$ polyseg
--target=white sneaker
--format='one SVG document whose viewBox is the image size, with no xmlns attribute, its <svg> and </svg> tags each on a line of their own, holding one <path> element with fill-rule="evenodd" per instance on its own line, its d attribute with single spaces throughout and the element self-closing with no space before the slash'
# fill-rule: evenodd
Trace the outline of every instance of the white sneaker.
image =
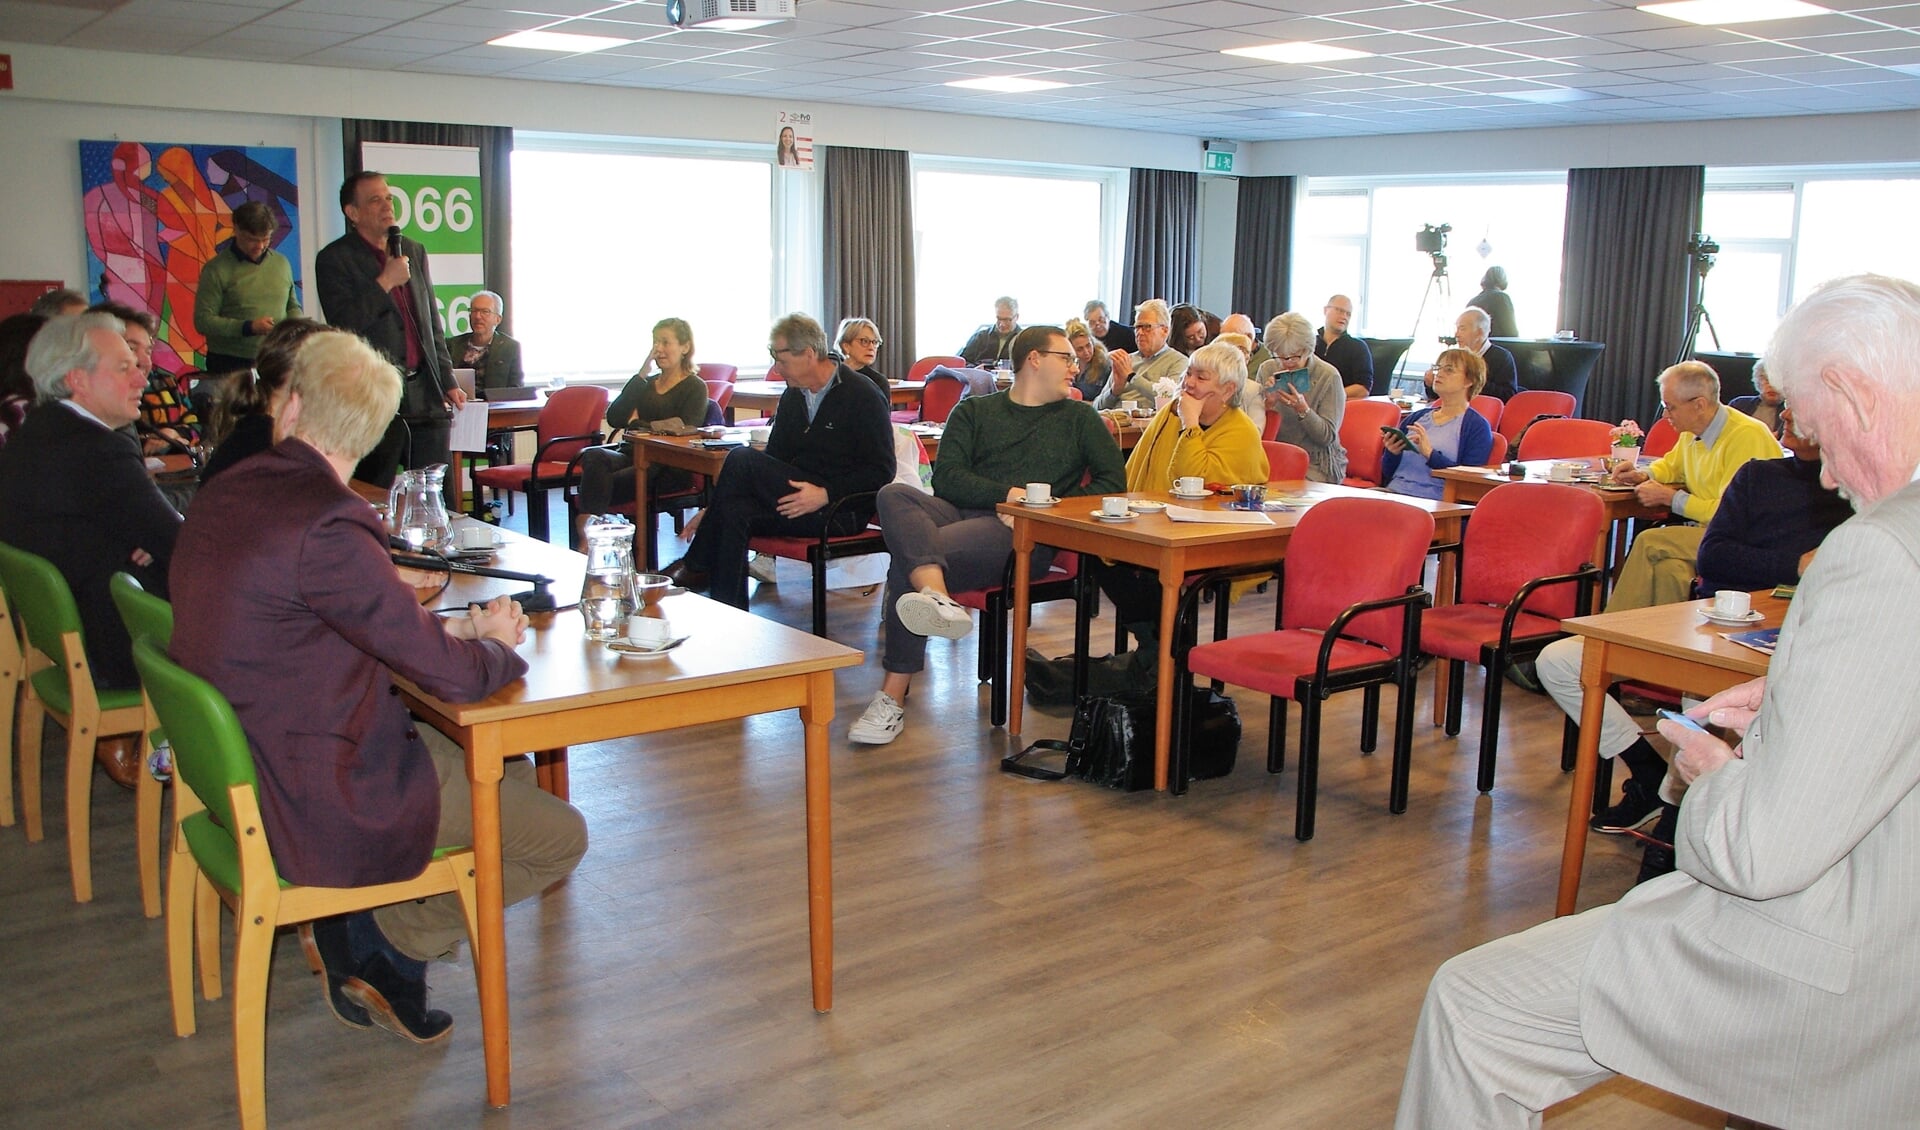
<svg viewBox="0 0 1920 1130">
<path fill-rule="evenodd" d="M 764 554 L 757 554 L 750 558 L 747 568 L 750 577 L 763 584 L 777 584 L 777 558 Z"/>
<path fill-rule="evenodd" d="M 971 612 L 944 594 L 929 590 L 904 594 L 896 601 L 896 612 L 906 629 L 920 636 L 936 636 L 952 639 L 964 638 L 971 632 L 973 625 Z"/>
<path fill-rule="evenodd" d="M 904 729 L 904 710 L 899 702 L 884 692 L 878 692 L 859 719 L 848 730 L 848 738 L 855 743 L 874 745 L 890 744 Z"/>
</svg>

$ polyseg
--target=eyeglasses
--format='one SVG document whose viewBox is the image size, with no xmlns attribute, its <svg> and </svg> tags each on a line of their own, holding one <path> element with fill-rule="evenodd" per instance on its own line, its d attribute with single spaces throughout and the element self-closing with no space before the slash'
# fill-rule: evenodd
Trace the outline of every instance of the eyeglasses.
<svg viewBox="0 0 1920 1130">
<path fill-rule="evenodd" d="M 1669 415 L 1677 408 L 1700 398 L 1701 397 L 1685 398 L 1677 404 L 1669 404 L 1663 401 L 1660 406 L 1660 413 L 1663 415 Z"/>
<path fill-rule="evenodd" d="M 857 337 L 848 340 L 850 343 L 872 348 L 878 348 L 884 344 L 883 340 L 875 337 Z"/>
<path fill-rule="evenodd" d="M 1042 350 L 1037 352 L 1043 355 L 1061 358 L 1070 364 L 1074 364 L 1078 359 L 1070 352 Z"/>
<path fill-rule="evenodd" d="M 785 347 L 772 347 L 770 346 L 767 351 L 770 358 L 777 362 L 783 354 L 796 355 L 803 351 Z"/>
</svg>

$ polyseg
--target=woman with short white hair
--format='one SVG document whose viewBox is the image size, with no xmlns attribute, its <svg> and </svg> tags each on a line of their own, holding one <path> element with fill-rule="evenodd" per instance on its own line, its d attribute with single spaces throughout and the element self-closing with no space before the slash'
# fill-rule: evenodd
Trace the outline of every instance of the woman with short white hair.
<svg viewBox="0 0 1920 1130">
<path fill-rule="evenodd" d="M 1313 354 L 1314 325 L 1304 314 L 1289 311 L 1273 318 L 1265 328 L 1264 341 L 1273 358 L 1261 365 L 1254 378 L 1257 394 L 1252 389 L 1243 399 L 1243 406 L 1264 437 L 1294 444 L 1309 452 L 1309 480 L 1339 484 L 1344 477 L 1348 458 L 1338 436 L 1347 396 L 1339 370 Z M 1278 418 L 1277 429 L 1270 432 L 1267 427 L 1269 413 Z"/>
</svg>

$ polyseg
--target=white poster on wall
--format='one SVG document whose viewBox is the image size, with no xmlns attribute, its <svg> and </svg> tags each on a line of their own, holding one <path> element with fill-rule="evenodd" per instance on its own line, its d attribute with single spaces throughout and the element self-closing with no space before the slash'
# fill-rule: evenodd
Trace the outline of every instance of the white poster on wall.
<svg viewBox="0 0 1920 1130">
<path fill-rule="evenodd" d="M 393 198 L 396 222 L 406 237 L 419 242 L 428 253 L 436 304 L 446 337 L 469 332 L 468 308 L 472 295 L 485 287 L 478 149 L 468 147 L 362 142 L 362 168 L 385 173 Z"/>
<path fill-rule="evenodd" d="M 778 112 L 776 143 L 776 164 L 783 169 L 811 170 L 813 166 L 814 125 L 811 113 L 804 111 L 783 110 Z"/>
</svg>

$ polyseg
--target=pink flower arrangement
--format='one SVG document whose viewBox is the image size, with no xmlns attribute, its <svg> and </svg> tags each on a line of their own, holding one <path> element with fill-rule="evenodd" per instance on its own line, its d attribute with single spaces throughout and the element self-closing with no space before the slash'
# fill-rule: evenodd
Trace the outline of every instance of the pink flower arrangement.
<svg viewBox="0 0 1920 1130">
<path fill-rule="evenodd" d="M 1635 420 L 1627 419 L 1612 429 L 1610 433 L 1613 447 L 1636 447 L 1642 444 L 1644 433 Z"/>
</svg>

